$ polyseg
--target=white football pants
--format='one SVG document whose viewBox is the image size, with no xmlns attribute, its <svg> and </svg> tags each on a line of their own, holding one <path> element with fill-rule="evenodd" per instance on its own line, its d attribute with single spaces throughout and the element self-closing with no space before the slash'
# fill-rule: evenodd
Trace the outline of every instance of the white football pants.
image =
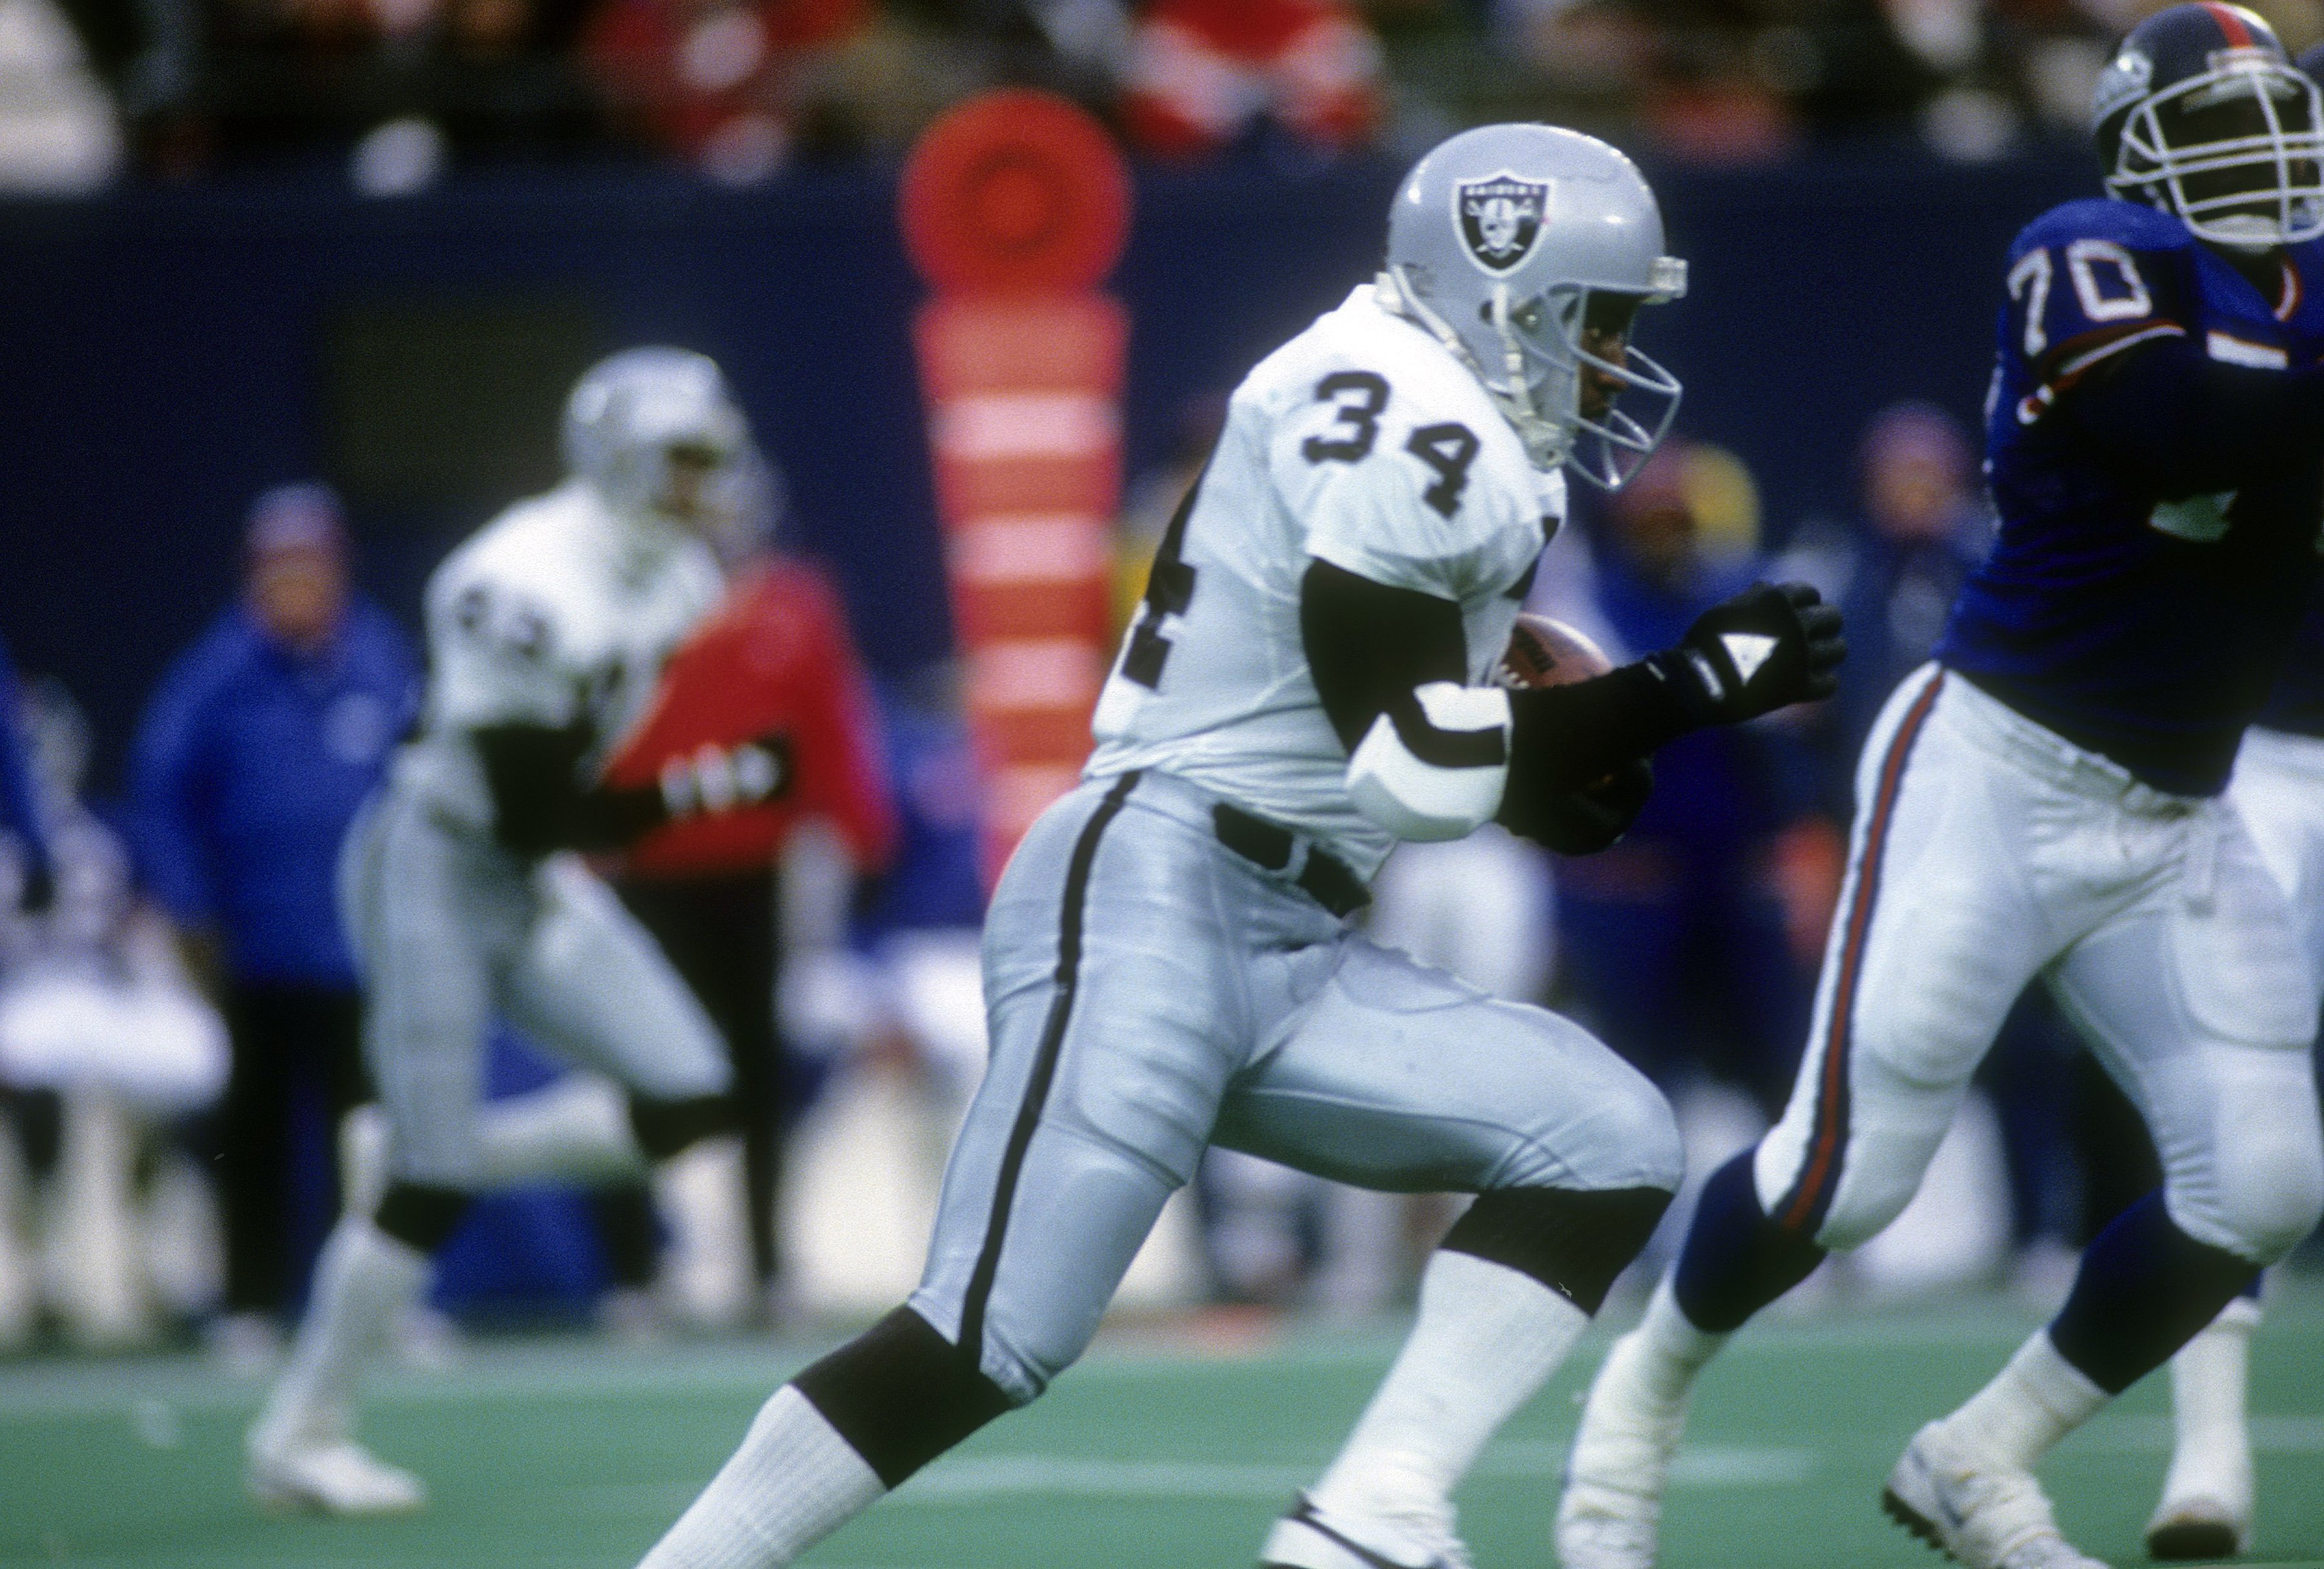
<svg viewBox="0 0 2324 1569">
<path fill-rule="evenodd" d="M 1755 1186 L 1766 1213 L 1833 1249 L 1852 1248 L 1885 1228 L 1907 1204 L 2005 1015 L 2026 983 L 2039 975 L 2144 1118 L 2163 1161 L 2168 1214 L 2191 1238 L 2265 1265 L 2312 1230 L 2324 1205 L 2324 1140 L 2308 1054 L 2319 1001 L 2289 904 L 2230 802 L 2157 792 L 1932 664 L 1904 681 L 1884 710 L 1863 752 L 1849 872 L 1823 963 L 1808 1048 L 1785 1114 L 1757 1151 Z"/>
<path fill-rule="evenodd" d="M 503 1016 L 570 1065 L 600 1071 L 643 1095 L 671 1101 L 724 1094 L 731 1072 L 717 1030 L 651 937 L 576 856 L 558 854 L 534 863 L 438 820 L 427 801 L 392 786 L 356 819 L 342 854 L 338 893 L 364 983 L 364 1051 L 390 1123 L 392 1174 L 404 1180 L 464 1189 L 481 1186 L 487 1168 L 479 1142 L 488 1035 L 495 1016 Z"/>
<path fill-rule="evenodd" d="M 2290 900 L 2302 949 L 2320 986 L 2324 986 L 2324 739 L 2257 728 L 2246 733 L 2227 797 L 2242 817 L 2263 862 Z"/>
</svg>

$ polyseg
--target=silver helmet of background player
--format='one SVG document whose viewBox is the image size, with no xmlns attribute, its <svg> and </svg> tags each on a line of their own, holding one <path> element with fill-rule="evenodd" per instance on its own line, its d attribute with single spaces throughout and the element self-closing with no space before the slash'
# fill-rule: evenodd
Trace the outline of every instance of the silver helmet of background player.
<svg viewBox="0 0 2324 1569">
<path fill-rule="evenodd" d="M 658 346 L 626 350 L 604 360 L 579 378 L 567 402 L 563 429 L 563 453 L 569 470 L 591 485 L 616 514 L 633 521 L 650 519 L 712 533 L 726 525 L 728 515 L 739 505 L 748 473 L 751 445 L 747 427 L 715 361 L 689 350 Z"/>
<path fill-rule="evenodd" d="M 1499 125 L 1467 131 L 1438 145 L 1407 172 L 1391 205 L 1382 296 L 1387 304 L 1430 330 L 1477 375 L 1544 471 L 1563 465 L 1603 489 L 1617 489 L 1632 475 L 1669 430 L 1682 389 L 1671 374 L 1627 342 L 1630 315 L 1639 304 L 1676 300 L 1685 291 L 1685 263 L 1664 254 L 1664 228 L 1653 193 L 1628 159 L 1609 144 L 1571 130 L 1536 125 Z M 1585 388 L 1584 376 L 1593 374 L 1603 398 Z M 1632 410 L 1615 407 L 1616 394 L 1632 400 Z"/>
<path fill-rule="evenodd" d="M 2324 107 L 2315 83 L 2293 67 L 2268 23 L 2243 6 L 2200 3 L 2173 5 L 2146 19 L 2126 36 L 2096 85 L 2092 115 L 2101 166 L 2110 194 L 2172 211 L 2202 240 L 2252 252 L 2304 241 L 2324 234 Z"/>
</svg>

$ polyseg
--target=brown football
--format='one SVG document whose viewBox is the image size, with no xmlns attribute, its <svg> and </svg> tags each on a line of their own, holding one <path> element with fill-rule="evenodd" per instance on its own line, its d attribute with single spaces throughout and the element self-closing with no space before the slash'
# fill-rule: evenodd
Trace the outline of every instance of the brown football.
<svg viewBox="0 0 2324 1569">
<path fill-rule="evenodd" d="M 1612 668 L 1610 660 L 1592 640 L 1573 627 L 1540 614 L 1521 614 L 1517 618 L 1502 657 L 1493 674 L 1497 683 L 1510 688 L 1557 687 L 1602 675 Z"/>
</svg>

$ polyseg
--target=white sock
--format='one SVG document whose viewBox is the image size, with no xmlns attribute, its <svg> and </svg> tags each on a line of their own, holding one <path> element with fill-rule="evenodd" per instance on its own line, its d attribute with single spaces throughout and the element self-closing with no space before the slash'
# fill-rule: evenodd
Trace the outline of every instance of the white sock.
<svg viewBox="0 0 2324 1569">
<path fill-rule="evenodd" d="M 2057 1352 L 2045 1328 L 2037 1332 L 2017 1351 L 1998 1375 L 1943 1422 L 1962 1443 L 2029 1472 L 2058 1443 L 2113 1399 Z"/>
<path fill-rule="evenodd" d="M 872 1468 L 797 1389 L 786 1384 L 764 1405 L 735 1453 L 680 1518 L 642 1560 L 639 1569 L 779 1569 L 876 1500 L 885 1490 Z"/>
<path fill-rule="evenodd" d="M 1639 1325 L 1620 1343 L 1628 1356 L 1635 1359 L 1632 1370 L 1650 1396 L 1666 1405 L 1684 1404 L 1700 1372 L 1731 1337 L 1730 1334 L 1704 1332 L 1693 1324 L 1675 1300 L 1672 1277 L 1666 1275 L 1657 1285 Z"/>
<path fill-rule="evenodd" d="M 645 1175 L 648 1164 L 636 1141 L 624 1094 L 609 1081 L 590 1074 L 576 1074 L 530 1093 L 490 1103 L 478 1109 L 477 1186 L 497 1188 L 552 1180 L 594 1185 Z"/>
<path fill-rule="evenodd" d="M 1423 1273 L 1416 1321 L 1400 1354 L 1339 1454 L 1311 1495 L 1320 1511 L 1333 1518 L 1408 1522 L 1425 1536 L 1451 1531 L 1451 1493 L 1495 1431 L 1533 1396 L 1585 1330 L 1589 1316 L 1570 1300 L 1517 1270 L 1463 1252 L 1438 1250 Z"/>
<path fill-rule="evenodd" d="M 2249 1343 L 2261 1315 L 2256 1302 L 2239 1297 L 2175 1355 L 2171 1364 L 2175 1435 L 2174 1454 L 2166 1496 L 2217 1470 L 2221 1463 L 2236 1464 L 2247 1447 L 2246 1416 Z"/>
<path fill-rule="evenodd" d="M 365 1216 L 344 1216 L 334 1230 L 318 1260 L 313 1294 L 286 1366 L 252 1433 L 259 1443 L 343 1438 L 350 1432 L 353 1400 L 365 1367 L 385 1344 L 395 1321 L 424 1291 L 432 1268 L 427 1255 L 382 1232 Z"/>
</svg>

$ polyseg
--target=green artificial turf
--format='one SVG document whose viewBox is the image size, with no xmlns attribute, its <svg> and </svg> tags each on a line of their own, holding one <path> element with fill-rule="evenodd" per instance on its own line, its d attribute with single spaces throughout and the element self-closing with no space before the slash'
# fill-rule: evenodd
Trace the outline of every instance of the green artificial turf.
<svg viewBox="0 0 2324 1569">
<path fill-rule="evenodd" d="M 238 1435 L 260 1391 L 188 1359 L 0 1363 L 0 1565 L 78 1564 L 143 1569 L 627 1569 L 725 1456 L 765 1393 L 816 1348 L 740 1343 L 641 1351 L 575 1339 L 485 1343 L 449 1372 L 388 1376 L 366 1414 L 365 1435 L 383 1454 L 423 1472 L 436 1494 L 428 1513 L 399 1521 L 263 1518 L 239 1490 Z M 1393 1325 L 1368 1331 L 1288 1330 L 1222 1354 L 1158 1331 L 1114 1334 L 1033 1409 L 996 1423 L 808 1556 L 828 1569 L 1183 1569 L 1249 1565 L 1268 1520 L 1329 1456 L 1395 1348 Z M 1665 1517 L 1666 1569 L 1935 1567 L 1938 1560 L 1885 1522 L 1874 1503 L 1884 1473 L 1914 1428 L 1977 1387 L 2035 1322 L 2020 1309 L 1983 1301 L 1754 1325 L 1706 1379 Z M 2324 1300 L 2297 1290 L 2274 1306 L 2255 1347 L 2254 1403 L 2263 1496 L 2259 1564 L 2324 1563 Z M 1605 1343 L 1601 1333 L 1494 1444 L 1462 1496 L 1463 1522 L 1480 1569 L 1547 1569 L 1549 1518 L 1577 1395 Z M 2143 1562 L 2138 1536 L 2168 1453 L 2163 1380 L 2154 1379 L 2067 1444 L 2045 1470 L 2064 1527 L 2087 1549 L 2120 1565 Z"/>
</svg>

